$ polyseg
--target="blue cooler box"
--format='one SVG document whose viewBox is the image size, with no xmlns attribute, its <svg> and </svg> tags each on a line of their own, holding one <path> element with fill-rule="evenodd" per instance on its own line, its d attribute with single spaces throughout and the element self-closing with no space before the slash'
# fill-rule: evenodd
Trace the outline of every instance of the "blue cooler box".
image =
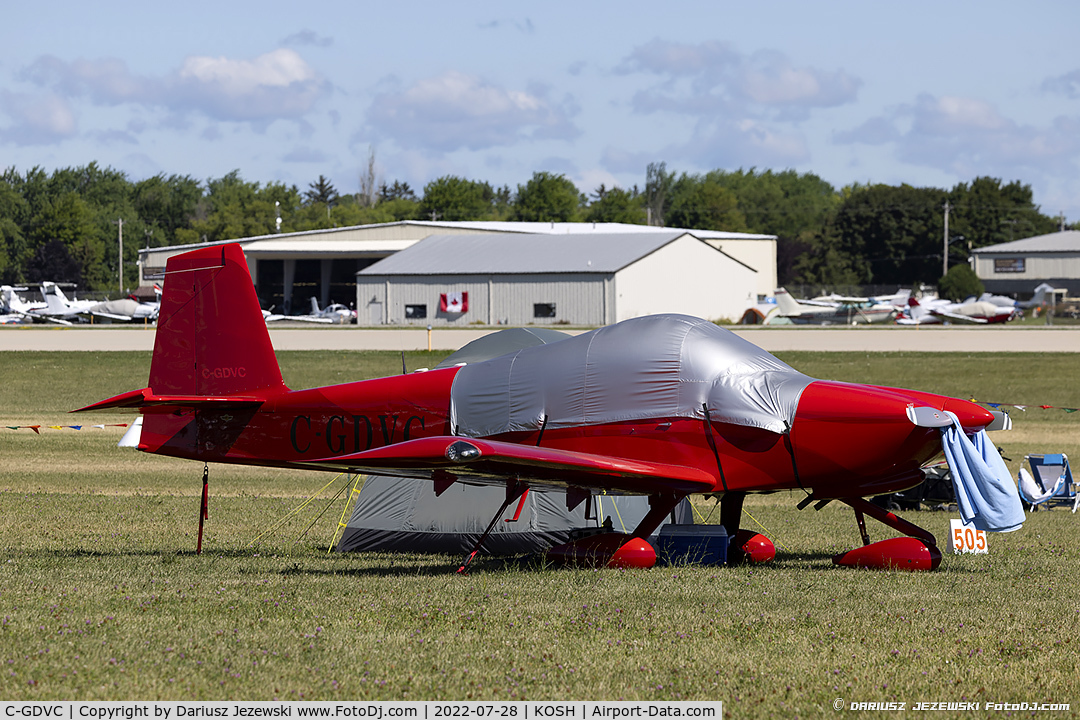
<svg viewBox="0 0 1080 720">
<path fill-rule="evenodd" d="M 662 527 L 657 535 L 650 538 L 657 552 L 657 565 L 721 565 L 726 563 L 729 538 L 723 525 L 683 525 L 667 524 Z"/>
</svg>

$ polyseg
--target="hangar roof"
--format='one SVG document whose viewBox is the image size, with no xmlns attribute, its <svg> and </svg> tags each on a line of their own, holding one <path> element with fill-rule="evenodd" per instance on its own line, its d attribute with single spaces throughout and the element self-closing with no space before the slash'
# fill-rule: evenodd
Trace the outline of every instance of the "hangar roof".
<svg viewBox="0 0 1080 720">
<path fill-rule="evenodd" d="M 1041 235 L 1005 243 L 978 248 L 972 250 L 972 254 L 983 254 L 1006 253 L 1010 254 L 1025 253 L 1047 253 L 1080 252 L 1080 231 L 1072 230 Z"/>
<path fill-rule="evenodd" d="M 295 240 L 284 238 L 257 239 L 244 245 L 244 252 L 248 255 L 262 259 L 319 255 L 347 256 L 384 255 L 400 251 L 415 243 L 415 240 L 340 240 L 324 239 L 308 240 L 298 244 Z"/>
<path fill-rule="evenodd" d="M 410 224 L 471 229 L 486 232 L 541 234 L 547 235 L 568 234 L 613 234 L 689 232 L 700 239 L 762 240 L 776 239 L 776 235 L 650 226 L 625 223 L 549 222 L 510 222 L 488 221 L 441 222 L 419 221 L 405 221 Z"/>
<path fill-rule="evenodd" d="M 612 273 L 632 264 L 677 239 L 688 236 L 701 243 L 699 238 L 682 231 L 670 231 L 665 233 L 557 234 L 538 239 L 535 235 L 515 233 L 492 233 L 473 235 L 433 235 L 360 271 L 358 275 L 525 274 L 546 273 Z M 740 262 L 719 250 L 715 251 L 735 262 Z"/>
</svg>

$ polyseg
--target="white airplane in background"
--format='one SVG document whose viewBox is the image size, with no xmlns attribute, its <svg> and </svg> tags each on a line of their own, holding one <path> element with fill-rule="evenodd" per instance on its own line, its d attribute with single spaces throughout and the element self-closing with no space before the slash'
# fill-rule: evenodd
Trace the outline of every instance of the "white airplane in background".
<svg viewBox="0 0 1080 720">
<path fill-rule="evenodd" d="M 905 315 L 897 318 L 895 323 L 904 325 L 939 324 L 947 322 L 954 322 L 962 324 L 984 324 L 1003 323 L 1012 318 L 1016 311 L 1015 307 L 1009 306 L 1005 307 L 996 305 L 991 302 L 976 301 L 957 303 L 938 298 L 924 298 L 922 302 L 912 297 Z"/>
<path fill-rule="evenodd" d="M 39 312 L 56 321 L 57 317 L 65 320 L 82 320 L 89 316 L 120 322 L 147 321 L 156 321 L 160 305 L 160 286 L 154 286 L 159 298 L 157 302 L 141 302 L 130 297 L 115 300 L 91 301 L 69 300 L 63 292 L 56 284 L 49 282 L 42 282 L 41 292 L 46 301 L 47 309 Z"/>
<path fill-rule="evenodd" d="M 1030 300 L 1024 301 L 1018 301 L 1006 296 L 983 293 L 978 299 L 978 301 L 985 302 L 989 302 L 1002 307 L 1030 308 L 1035 307 L 1040 307 L 1045 304 L 1048 304 L 1055 289 L 1047 283 L 1041 283 L 1035 288 L 1033 296 Z"/>
<path fill-rule="evenodd" d="M 131 298 L 105 301 L 93 306 L 89 311 L 92 316 L 123 322 L 144 321 L 156 321 L 160 307 L 160 302 L 141 302 Z"/>
<path fill-rule="evenodd" d="M 775 324 L 775 319 L 782 318 L 796 324 L 863 324 L 885 322 L 894 319 L 899 309 L 890 303 L 875 303 L 869 298 L 860 298 L 837 296 L 833 299 L 818 299 L 802 302 L 794 300 L 784 288 L 778 288 L 775 293 L 777 310 L 766 318 L 765 324 Z"/>
<path fill-rule="evenodd" d="M 0 316 L 0 324 L 18 324 L 31 322 L 32 318 L 28 314 L 30 310 L 44 306 L 40 304 L 29 303 L 19 296 L 17 292 L 28 290 L 24 287 L 14 287 L 4 284 L 0 289 L 0 308 L 3 312 Z"/>
<path fill-rule="evenodd" d="M 46 281 L 41 283 L 40 291 L 45 302 L 45 307 L 31 310 L 30 315 L 35 319 L 64 324 L 72 324 L 72 320 L 80 320 L 83 315 L 89 313 L 91 307 L 99 303 L 92 301 L 69 300 L 63 292 L 55 283 Z"/>
<path fill-rule="evenodd" d="M 41 284 L 41 293 L 45 303 L 27 303 L 19 299 L 14 289 L 7 286 L 3 287 L 4 301 L 10 311 L 28 320 L 70 325 L 83 321 L 88 317 L 95 317 L 117 321 L 156 321 L 160 303 L 140 302 L 130 298 L 100 302 L 92 301 L 69 300 L 62 290 L 54 283 L 46 281 Z"/>
<path fill-rule="evenodd" d="M 334 303 L 321 310 L 316 298 L 311 297 L 311 314 L 288 316 L 283 319 L 324 324 L 350 324 L 356 317 L 356 313 L 345 305 Z"/>
</svg>

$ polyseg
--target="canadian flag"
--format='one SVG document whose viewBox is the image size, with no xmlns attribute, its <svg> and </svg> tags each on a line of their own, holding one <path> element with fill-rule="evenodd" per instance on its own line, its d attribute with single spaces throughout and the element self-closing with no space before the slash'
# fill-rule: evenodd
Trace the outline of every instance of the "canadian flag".
<svg viewBox="0 0 1080 720">
<path fill-rule="evenodd" d="M 468 310 L 468 292 L 451 292 L 449 293 L 444 293 L 440 295 L 440 311 L 447 313 L 466 313 Z"/>
</svg>

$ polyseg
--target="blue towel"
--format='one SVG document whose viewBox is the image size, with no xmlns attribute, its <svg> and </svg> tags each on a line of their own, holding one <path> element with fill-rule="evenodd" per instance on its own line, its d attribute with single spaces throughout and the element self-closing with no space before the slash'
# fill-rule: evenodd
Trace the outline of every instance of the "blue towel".
<svg viewBox="0 0 1080 720">
<path fill-rule="evenodd" d="M 1009 532 L 1020 528 L 1026 518 L 1016 486 L 1007 467 L 984 430 L 978 431 L 973 440 L 969 440 L 955 415 L 948 413 L 953 418 L 953 425 L 942 429 L 942 443 L 951 472 L 959 510 L 963 520 L 981 530 L 995 532 Z"/>
</svg>

